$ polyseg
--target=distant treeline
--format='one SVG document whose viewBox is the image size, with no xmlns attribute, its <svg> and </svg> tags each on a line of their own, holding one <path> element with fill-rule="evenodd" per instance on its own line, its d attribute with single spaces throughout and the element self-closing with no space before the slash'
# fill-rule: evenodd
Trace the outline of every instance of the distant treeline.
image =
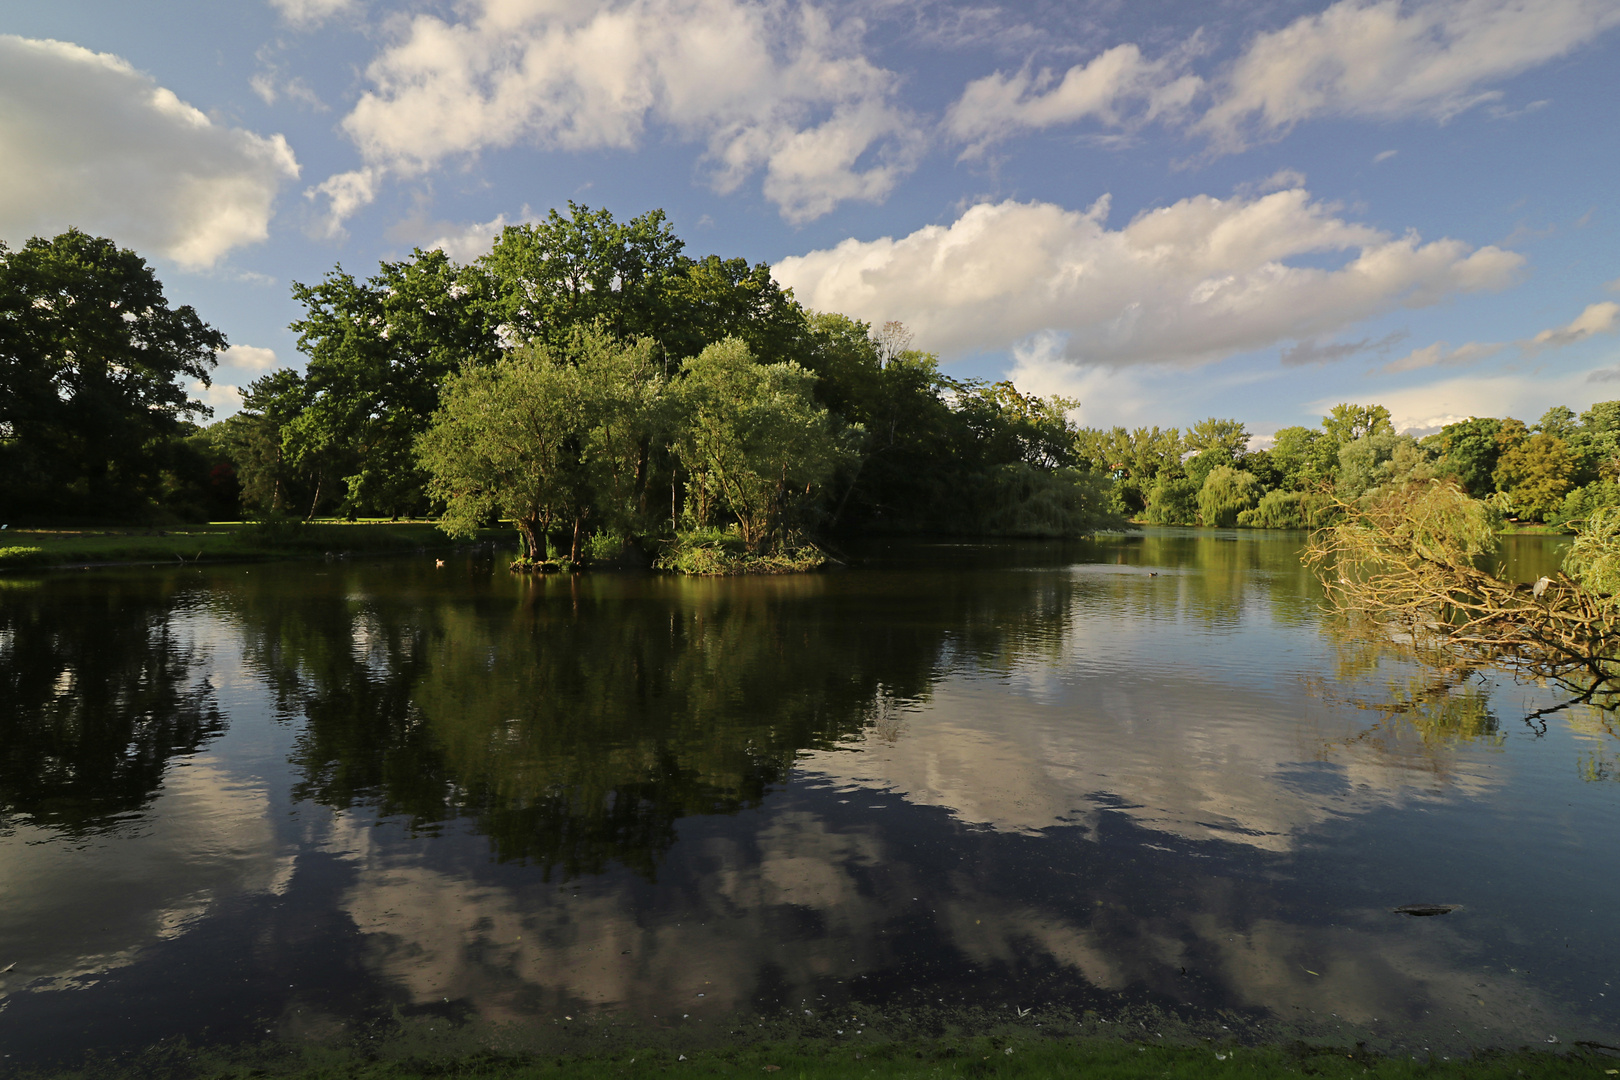
<svg viewBox="0 0 1620 1080">
<path fill-rule="evenodd" d="M 1337 500 L 1355 500 L 1416 481 L 1451 480 L 1472 497 L 1495 500 L 1501 510 L 1524 521 L 1558 523 L 1582 520 L 1594 510 L 1620 503 L 1620 401 L 1597 403 L 1579 416 L 1563 405 L 1548 410 L 1533 427 L 1513 418 L 1469 418 L 1422 437 L 1395 433 L 1388 410 L 1378 405 L 1338 404 L 1317 428 L 1298 426 L 1278 430 L 1267 449 L 1247 451 L 1251 438 L 1240 421 L 1210 419 L 1188 430 L 1148 428 L 1081 429 L 1075 437 L 1077 465 L 1110 476 L 1115 511 L 1146 523 L 1292 528 L 1320 525 Z"/>
</svg>

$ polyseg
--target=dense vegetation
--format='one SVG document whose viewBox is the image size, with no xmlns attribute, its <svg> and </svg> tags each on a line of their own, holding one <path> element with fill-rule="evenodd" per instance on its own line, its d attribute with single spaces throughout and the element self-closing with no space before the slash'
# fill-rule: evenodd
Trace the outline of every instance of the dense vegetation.
<svg viewBox="0 0 1620 1080">
<path fill-rule="evenodd" d="M 1533 427 L 1513 418 L 1469 418 L 1421 438 L 1395 432 L 1388 410 L 1380 406 L 1337 405 L 1317 429 L 1299 426 L 1278 430 L 1268 448 L 1246 453 L 1249 435 L 1238 421 L 1208 419 L 1188 431 L 1149 429 L 1080 430 L 1075 441 L 1079 464 L 1113 476 L 1113 504 L 1120 513 L 1150 523 L 1295 528 L 1324 524 L 1339 500 L 1358 500 L 1426 480 L 1451 481 L 1472 498 L 1486 500 L 1520 521 L 1560 524 L 1580 521 L 1599 508 L 1620 505 L 1620 401 L 1598 403 L 1578 416 L 1563 406 L 1548 410 Z"/>
<path fill-rule="evenodd" d="M 1511 418 L 1470 418 L 1421 439 L 1396 433 L 1383 407 L 1341 404 L 1316 428 L 1286 427 L 1258 451 L 1240 420 L 1211 418 L 1188 429 L 1080 429 L 1067 418 L 1077 402 L 945 375 L 897 323 L 877 329 L 838 314 L 808 312 L 774 282 L 766 265 L 712 256 L 690 258 L 659 210 L 619 223 L 609 213 L 572 204 L 541 222 L 506 228 L 486 256 L 462 266 L 440 251 L 417 251 L 362 280 L 338 267 L 314 284 L 294 284 L 305 370 L 281 369 L 252 382 L 238 414 L 204 427 L 209 410 L 189 395 L 188 380 L 206 386 L 225 338 L 188 307 L 170 308 L 155 275 L 135 253 L 75 231 L 0 252 L 0 499 L 12 522 L 438 517 L 453 535 L 509 518 L 522 534 L 525 559 L 652 556 L 683 570 L 806 566 L 809 539 L 876 531 L 1021 536 L 1077 536 L 1124 522 L 1301 528 L 1325 523 L 1334 505 L 1425 479 L 1444 479 L 1524 520 L 1563 524 L 1620 502 L 1620 402 L 1600 403 L 1581 415 L 1555 407 L 1532 426 Z"/>
<path fill-rule="evenodd" d="M 530 558 L 664 547 L 680 559 L 723 550 L 737 557 L 788 559 L 808 536 L 870 529 L 1040 536 L 1081 535 L 1113 524 L 1102 478 L 1078 467 L 1067 401 L 1026 396 L 1009 384 L 951 379 L 895 325 L 879 331 L 840 315 L 807 312 L 773 282 L 767 266 L 713 256 L 691 259 L 659 211 L 620 224 L 607 213 L 570 204 L 569 214 L 506 229 L 489 254 L 467 266 L 422 250 L 362 280 L 337 267 L 317 284 L 293 286 L 305 315 L 294 324 L 307 366 L 264 375 L 243 391 L 243 411 L 206 429 L 191 422 L 208 412 L 179 386 L 182 374 L 205 383 L 224 338 L 185 309 L 169 313 L 152 273 L 136 255 L 78 233 L 33 242 L 6 263 L 5 362 L 28 373 L 57 412 L 35 410 L 20 392 L 0 403 L 0 451 L 34 470 L 8 470 L 3 494 L 16 517 L 71 519 L 139 515 L 296 517 L 441 515 L 452 532 L 508 516 L 518 525 Z M 93 309 L 113 328 L 94 344 L 105 370 L 130 373 L 118 350 L 145 358 L 151 386 L 164 388 L 163 410 L 130 397 L 121 407 L 150 414 L 141 453 L 91 442 L 93 400 L 76 379 L 85 348 L 72 339 L 74 318 Z M 117 273 L 147 285 L 141 307 L 178 327 L 164 340 L 122 317 L 130 303 L 102 296 Z M 35 262 L 75 267 L 37 287 L 25 274 Z M 79 457 L 61 456 L 52 440 L 86 440 Z M 25 326 L 19 312 L 50 325 L 54 338 Z M 86 265 L 75 253 L 88 245 L 102 261 Z"/>
</svg>

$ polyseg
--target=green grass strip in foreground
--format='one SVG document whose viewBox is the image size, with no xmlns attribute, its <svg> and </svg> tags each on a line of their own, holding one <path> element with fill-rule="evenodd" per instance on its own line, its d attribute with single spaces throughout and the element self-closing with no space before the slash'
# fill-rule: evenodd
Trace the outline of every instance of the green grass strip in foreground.
<svg viewBox="0 0 1620 1080">
<path fill-rule="evenodd" d="M 1146 1046 L 1105 1039 L 1021 1041 L 985 1037 L 858 1046 L 804 1042 L 717 1049 L 624 1051 L 601 1057 L 409 1055 L 368 1060 L 350 1051 L 305 1049 L 278 1060 L 228 1064 L 209 1061 L 207 1055 L 172 1054 L 167 1068 L 139 1067 L 140 1076 L 168 1075 L 219 1080 L 438 1080 L 631 1080 L 642 1077 L 757 1077 L 761 1080 L 948 1080 L 960 1077 L 1011 1080 L 1220 1080 L 1224 1078 L 1448 1078 L 1595 1077 L 1620 1075 L 1620 1058 L 1584 1048 L 1562 1053 L 1520 1050 L 1512 1053 L 1489 1052 L 1466 1058 L 1396 1058 L 1326 1047 Z M 40 1080 L 119 1076 L 120 1069 L 101 1066 L 80 1072 L 37 1074 Z"/>
</svg>

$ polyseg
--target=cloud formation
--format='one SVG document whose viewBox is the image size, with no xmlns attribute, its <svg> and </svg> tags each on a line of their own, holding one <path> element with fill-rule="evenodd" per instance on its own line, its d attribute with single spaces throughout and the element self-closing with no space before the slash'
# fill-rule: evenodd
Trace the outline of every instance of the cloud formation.
<svg viewBox="0 0 1620 1080">
<path fill-rule="evenodd" d="M 1416 350 L 1380 369 L 1386 373 L 1396 373 L 1430 367 L 1454 367 L 1471 365 L 1495 355 L 1511 347 L 1517 347 L 1522 354 L 1531 355 L 1544 350 L 1561 348 L 1578 343 L 1600 333 L 1612 332 L 1620 328 L 1620 303 L 1600 302 L 1589 305 L 1573 320 L 1564 326 L 1546 329 L 1527 339 L 1516 342 L 1469 342 L 1453 350 L 1444 340 Z"/>
<path fill-rule="evenodd" d="M 1043 331 L 1062 336 L 1062 359 L 1104 365 L 1199 363 L 1284 342 L 1314 339 L 1400 306 L 1423 307 L 1456 293 L 1502 288 L 1515 278 L 1523 257 L 1494 247 L 1473 248 L 1452 238 L 1424 243 L 1413 233 L 1398 237 L 1346 219 L 1299 187 L 1251 198 L 1199 196 L 1141 214 L 1120 230 L 1107 228 L 1107 196 L 1083 213 L 1039 202 L 975 205 L 949 226 L 928 226 L 900 239 L 855 240 L 776 263 L 774 276 L 810 308 L 843 312 L 875 323 L 898 319 L 915 331 L 919 345 L 951 357 L 1006 348 Z M 1343 255 L 1336 268 L 1298 265 L 1302 256 Z"/>
<path fill-rule="evenodd" d="M 1395 373 L 1432 367 L 1453 367 L 1468 366 L 1500 353 L 1506 346 L 1500 343 L 1468 342 L 1454 349 L 1447 342 L 1441 341 L 1411 352 L 1404 356 L 1385 365 L 1381 370 L 1386 373 Z"/>
<path fill-rule="evenodd" d="M 1302 121 L 1327 115 L 1385 120 L 1417 116 L 1441 121 L 1502 96 L 1491 84 L 1569 53 L 1620 23 L 1620 8 L 1608 0 L 1340 0 L 1318 13 L 1299 17 L 1280 29 L 1256 35 L 1225 68 L 1207 79 L 1191 71 L 1191 61 L 1206 49 L 1197 35 L 1157 60 L 1146 60 L 1137 44 L 1119 44 L 1058 76 L 1048 70 L 993 74 L 971 81 L 947 113 L 945 129 L 974 156 L 992 141 L 1026 130 L 1087 121 L 1115 129 L 1161 120 L 1207 138 L 1217 152 L 1237 152 L 1252 142 L 1282 135 Z M 1535 102 L 1518 111 L 1494 105 L 1494 118 L 1514 118 L 1547 103 Z M 1387 161 L 1396 151 L 1380 152 L 1374 162 Z"/>
<path fill-rule="evenodd" d="M 301 29 L 313 28 L 340 14 L 347 14 L 358 10 L 359 4 L 354 0 L 269 0 L 271 6 L 275 8 L 287 22 Z"/>
<path fill-rule="evenodd" d="M 1544 348 L 1558 348 L 1577 343 L 1600 333 L 1612 332 L 1620 327 L 1620 303 L 1610 302 L 1602 302 L 1589 305 L 1573 320 L 1565 326 L 1543 330 L 1524 345 L 1529 352 Z"/>
<path fill-rule="evenodd" d="M 342 125 L 360 150 L 367 167 L 315 189 L 331 196 L 336 221 L 374 195 L 380 174 L 417 175 L 449 159 L 524 143 L 565 150 L 630 149 L 640 144 L 650 124 L 666 125 L 683 138 L 704 144 L 710 185 L 724 194 L 763 170 L 763 191 L 789 221 L 811 220 L 847 199 L 880 201 L 914 165 L 924 140 L 916 120 L 895 102 L 896 76 L 862 55 L 859 21 L 834 22 L 813 7 L 726 0 L 472 0 L 459 22 L 419 13 L 367 69 L 368 88 Z"/>
<path fill-rule="evenodd" d="M 1196 126 L 1223 149 L 1238 150 L 1250 139 L 1284 132 L 1302 120 L 1327 115 L 1385 119 L 1422 115 L 1443 121 L 1475 105 L 1501 96 L 1487 85 L 1573 51 L 1599 33 L 1620 24 L 1620 7 L 1607 0 L 1432 0 L 1426 3 L 1403 3 L 1398 0 L 1342 0 L 1318 14 L 1301 17 L 1278 31 L 1257 35 L 1215 88 L 1213 104 Z"/>
<path fill-rule="evenodd" d="M 216 123 L 121 58 L 61 41 L 0 36 L 0 237 L 15 244 L 32 235 L 54 234 L 74 225 L 195 269 L 213 265 L 233 248 L 265 239 L 278 189 L 300 171 L 293 153 L 281 135 L 266 136 Z"/>
<path fill-rule="evenodd" d="M 1181 59 L 1175 56 L 1148 62 L 1134 43 L 1113 47 L 1086 63 L 1072 66 L 1060 79 L 1048 69 L 1036 73 L 1027 68 L 1013 75 L 997 72 L 969 83 L 959 100 L 948 109 L 945 124 L 951 136 L 970 145 L 963 157 L 977 156 L 989 143 L 1027 129 L 1039 129 L 1091 118 L 1113 128 L 1183 115 L 1204 83 L 1197 75 L 1181 73 Z"/>
</svg>

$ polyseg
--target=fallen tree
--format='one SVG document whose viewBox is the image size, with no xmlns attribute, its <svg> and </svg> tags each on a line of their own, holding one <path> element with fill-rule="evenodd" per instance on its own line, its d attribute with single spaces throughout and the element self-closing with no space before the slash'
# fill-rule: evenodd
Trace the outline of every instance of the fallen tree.
<svg viewBox="0 0 1620 1080">
<path fill-rule="evenodd" d="M 1600 511 L 1589 517 L 1559 572 L 1526 584 L 1499 577 L 1493 561 L 1499 546 L 1500 513 L 1492 504 L 1471 499 L 1454 484 L 1433 481 L 1408 485 L 1358 502 L 1338 501 L 1336 521 L 1313 532 L 1303 558 L 1322 583 L 1329 603 L 1362 627 L 1409 647 L 1414 656 L 1436 668 L 1463 671 L 1482 666 L 1506 668 L 1522 677 L 1550 683 L 1569 693 L 1569 699 L 1532 717 L 1585 702 L 1611 711 L 1620 708 L 1620 527 L 1620 508 Z"/>
</svg>

